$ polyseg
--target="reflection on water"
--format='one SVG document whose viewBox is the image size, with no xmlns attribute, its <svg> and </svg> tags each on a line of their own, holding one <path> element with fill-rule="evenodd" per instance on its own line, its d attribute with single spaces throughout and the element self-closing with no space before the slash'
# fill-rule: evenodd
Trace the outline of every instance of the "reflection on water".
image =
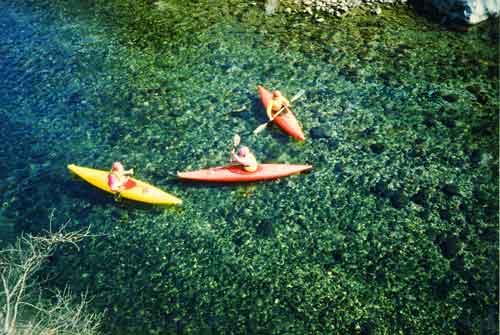
<svg viewBox="0 0 500 335">
<path fill-rule="evenodd" d="M 269 332 L 273 330 L 291 333 L 384 332 L 448 333 L 457 329 L 489 329 L 498 294 L 497 270 L 498 174 L 498 45 L 488 25 L 476 27 L 466 34 L 446 31 L 405 9 L 385 9 L 380 17 L 365 15 L 313 25 L 300 17 L 266 17 L 259 6 L 243 5 L 232 12 L 190 8 L 192 15 L 185 15 L 183 5 L 165 1 L 157 4 L 156 12 L 175 28 L 169 36 L 153 31 L 144 39 L 154 41 L 155 48 L 139 41 L 139 27 L 126 32 L 85 12 L 57 16 L 58 10 L 1 3 L 0 113 L 1 121 L 0 171 L 1 185 L 0 233 L 5 222 L 15 222 L 20 230 L 40 231 L 45 228 L 52 208 L 61 222 L 71 218 L 74 227 L 92 225 L 94 232 L 108 236 L 88 241 L 80 253 L 61 254 L 46 271 L 55 273 L 55 285 L 69 281 L 75 291 L 88 289 L 95 297 L 95 308 L 109 311 L 109 329 L 193 332 Z M 271 182 L 232 187 L 180 183 L 174 178 L 176 172 L 227 163 L 233 134 L 238 132 L 262 162 L 313 164 L 313 173 Z M 182 208 L 159 209 L 127 202 L 119 202 L 69 174 L 65 166 L 70 163 L 104 169 L 117 159 L 134 168 L 138 177 L 184 199 Z M 258 84 L 282 90 L 289 98 L 303 88 L 307 93 L 293 105 L 306 134 L 306 143 L 298 143 L 273 126 L 255 137 L 249 133 L 266 119 L 255 90 Z"/>
</svg>

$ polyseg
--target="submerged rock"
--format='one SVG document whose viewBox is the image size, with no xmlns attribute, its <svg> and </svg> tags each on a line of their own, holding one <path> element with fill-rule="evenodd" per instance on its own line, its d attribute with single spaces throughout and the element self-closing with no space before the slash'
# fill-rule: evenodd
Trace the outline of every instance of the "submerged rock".
<svg viewBox="0 0 500 335">
<path fill-rule="evenodd" d="M 426 192 L 423 190 L 419 190 L 417 193 L 412 196 L 410 200 L 415 203 L 419 205 L 424 206 L 426 203 Z"/>
<path fill-rule="evenodd" d="M 443 184 L 441 188 L 442 192 L 449 197 L 459 195 L 459 191 L 458 186 L 457 186 L 453 184 Z"/>
<path fill-rule="evenodd" d="M 311 138 L 315 139 L 324 138 L 330 138 L 331 136 L 331 134 L 327 128 L 323 127 L 315 127 L 310 130 L 310 134 Z"/>
<path fill-rule="evenodd" d="M 439 244 L 439 245 L 441 249 L 443 256 L 449 259 L 451 259 L 455 257 L 458 253 L 460 249 L 460 242 L 457 236 L 452 235 L 447 237 Z"/>
<path fill-rule="evenodd" d="M 424 4 L 437 11 L 437 15 L 444 15 L 447 21 L 460 23 L 469 25 L 476 24 L 485 20 L 492 16 L 497 16 L 500 11 L 500 0 L 425 0 Z"/>
<path fill-rule="evenodd" d="M 267 15 L 273 15 L 277 10 L 279 6 L 279 0 L 266 0 L 265 7 L 266 16 Z"/>
<path fill-rule="evenodd" d="M 389 197 L 390 202 L 391 204 L 394 208 L 399 209 L 403 208 L 408 203 L 408 199 L 407 198 L 401 191 L 397 190 L 398 191 L 390 192 Z"/>
<path fill-rule="evenodd" d="M 456 94 L 450 93 L 452 94 L 444 94 L 442 97 L 445 101 L 450 102 L 456 102 L 459 98 Z"/>
<path fill-rule="evenodd" d="M 376 154 L 381 154 L 385 149 L 385 145 L 381 143 L 374 143 L 370 145 L 370 147 L 371 151 Z"/>
</svg>

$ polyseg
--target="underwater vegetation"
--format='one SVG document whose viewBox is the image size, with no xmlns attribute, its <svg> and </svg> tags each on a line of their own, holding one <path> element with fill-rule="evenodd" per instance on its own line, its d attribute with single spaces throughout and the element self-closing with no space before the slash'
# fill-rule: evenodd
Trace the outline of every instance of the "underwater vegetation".
<svg viewBox="0 0 500 335">
<path fill-rule="evenodd" d="M 87 292 L 93 298 L 89 307 L 104 315 L 103 332 L 121 334 L 256 334 L 494 334 L 498 332 L 498 21 L 491 21 L 470 29 L 467 33 L 449 31 L 402 6 L 384 6 L 378 17 L 361 7 L 343 19 L 327 18 L 320 24 L 298 15 L 266 17 L 263 2 L 223 1 L 38 1 L 0 2 L 2 36 L 0 46 L 0 134 L 1 222 L 16 222 L 17 231 L 39 232 L 46 228 L 41 222 L 55 207 L 56 221 L 64 222 L 70 218 L 74 230 L 91 226 L 93 236 L 81 242 L 79 251 L 69 247 L 56 250 L 40 276 L 52 278 L 48 287 L 70 287 L 74 293 Z M 238 133 L 261 162 L 312 164 L 312 172 L 271 182 L 228 186 L 179 182 L 174 173 L 227 163 L 233 134 Z M 184 199 L 181 207 L 158 208 L 123 200 L 119 202 L 71 175 L 65 167 L 72 163 L 106 170 L 115 159 L 135 169 L 136 176 Z M 255 86 L 278 88 L 289 97 L 302 89 L 307 92 L 292 105 L 307 137 L 300 144 L 273 125 L 255 137 L 250 132 L 266 120 Z"/>
</svg>

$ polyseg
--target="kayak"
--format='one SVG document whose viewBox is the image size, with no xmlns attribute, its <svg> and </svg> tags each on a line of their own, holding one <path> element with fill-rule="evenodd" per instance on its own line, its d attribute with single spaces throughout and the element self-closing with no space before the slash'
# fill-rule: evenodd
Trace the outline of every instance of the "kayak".
<svg viewBox="0 0 500 335">
<path fill-rule="evenodd" d="M 177 172 L 178 178 L 191 180 L 213 182 L 249 182 L 274 179 L 292 175 L 312 169 L 312 165 L 300 165 L 278 164 L 259 164 L 257 171 L 253 172 L 248 172 L 238 165 L 232 165 L 217 167 L 185 172 Z"/>
<path fill-rule="evenodd" d="M 289 111 L 290 112 L 282 111 L 273 121 L 288 134 L 297 139 L 304 142 L 305 137 L 301 127 L 296 118 L 293 112 Z M 257 87 L 260 99 L 266 110 L 268 105 L 272 99 L 272 93 L 259 84 Z"/>
<path fill-rule="evenodd" d="M 120 195 L 124 198 L 151 204 L 170 204 L 174 205 L 181 204 L 182 200 L 155 187 L 149 184 L 133 178 L 129 178 L 129 180 L 125 186 L 125 190 L 121 191 Z M 109 171 L 100 170 L 84 167 L 77 166 L 73 164 L 68 165 L 68 169 L 89 183 L 100 189 L 110 193 L 115 193 L 108 187 L 108 179 Z"/>
</svg>

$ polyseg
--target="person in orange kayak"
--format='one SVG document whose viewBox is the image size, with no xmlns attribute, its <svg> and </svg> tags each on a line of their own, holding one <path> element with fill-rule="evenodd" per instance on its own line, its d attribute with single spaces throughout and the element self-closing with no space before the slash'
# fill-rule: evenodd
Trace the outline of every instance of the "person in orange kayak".
<svg viewBox="0 0 500 335">
<path fill-rule="evenodd" d="M 111 170 L 108 176 L 108 185 L 111 191 L 116 192 L 120 192 L 127 189 L 131 188 L 135 186 L 135 182 L 128 178 L 128 176 L 134 173 L 133 169 L 125 170 L 121 162 L 113 162 Z"/>
<path fill-rule="evenodd" d="M 273 114 L 278 112 L 279 111 L 283 108 L 285 108 L 284 112 L 286 112 L 290 111 L 289 106 L 290 108 L 290 103 L 288 99 L 283 96 L 282 93 L 278 90 L 274 90 L 272 93 L 272 98 L 269 104 L 267 105 L 266 112 L 269 119 L 270 121 L 273 117 Z"/>
<path fill-rule="evenodd" d="M 255 172 L 258 168 L 258 163 L 254 155 L 247 146 L 243 146 L 242 145 L 236 154 L 233 148 L 232 155 L 232 161 L 236 162 L 242 165 L 242 166 L 245 171 L 251 172 Z"/>
</svg>

